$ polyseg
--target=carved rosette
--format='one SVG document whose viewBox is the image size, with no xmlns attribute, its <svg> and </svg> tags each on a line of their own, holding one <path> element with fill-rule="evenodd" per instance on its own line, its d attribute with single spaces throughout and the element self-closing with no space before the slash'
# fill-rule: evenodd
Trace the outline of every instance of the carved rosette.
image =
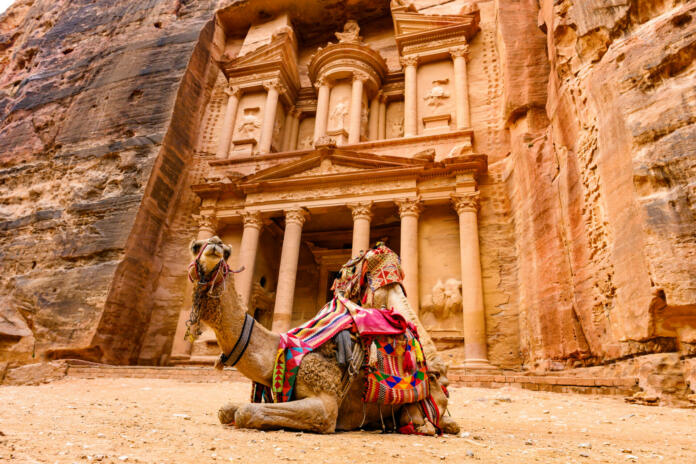
<svg viewBox="0 0 696 464">
<path fill-rule="evenodd" d="M 401 218 L 408 216 L 413 216 L 418 218 L 423 209 L 422 203 L 419 197 L 414 199 L 404 199 L 394 201 L 398 205 L 399 213 Z"/>
<path fill-rule="evenodd" d="M 455 194 L 451 196 L 452 204 L 454 208 L 458 214 L 462 214 L 466 212 L 471 212 L 476 214 L 480 208 L 480 196 L 479 192 L 472 192 L 474 193 L 460 194 Z"/>
<path fill-rule="evenodd" d="M 296 209 L 285 210 L 285 215 L 286 225 L 292 224 L 296 224 L 301 227 L 305 222 L 308 216 L 307 211 L 301 208 L 294 208 Z"/>
<path fill-rule="evenodd" d="M 260 231 L 263 226 L 263 221 L 260 212 L 256 211 L 243 211 L 241 214 L 243 220 L 243 224 L 244 228 L 254 228 Z"/>
<path fill-rule="evenodd" d="M 346 205 L 351 209 L 353 221 L 360 219 L 365 219 L 370 222 L 373 216 L 372 209 L 372 202 L 363 202 Z"/>
<path fill-rule="evenodd" d="M 418 55 L 408 55 L 410 56 L 405 56 L 400 58 L 400 64 L 404 67 L 413 66 L 417 66 L 419 61 L 419 59 Z"/>
<path fill-rule="evenodd" d="M 468 44 L 463 44 L 463 45 L 451 48 L 449 51 L 452 58 L 463 57 L 468 60 L 469 56 L 469 52 L 470 52 Z"/>
</svg>

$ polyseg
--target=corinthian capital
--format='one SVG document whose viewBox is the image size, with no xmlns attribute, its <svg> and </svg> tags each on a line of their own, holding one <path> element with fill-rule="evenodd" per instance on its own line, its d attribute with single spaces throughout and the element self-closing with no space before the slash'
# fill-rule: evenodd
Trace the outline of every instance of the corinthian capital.
<svg viewBox="0 0 696 464">
<path fill-rule="evenodd" d="M 259 230 L 263 227 L 263 223 L 261 214 L 257 211 L 243 211 L 241 214 L 243 221 L 244 228 L 254 228 Z"/>
<path fill-rule="evenodd" d="M 477 213 L 480 207 L 480 197 L 479 192 L 471 192 L 473 193 L 459 194 L 453 194 L 451 198 L 452 204 L 457 213 L 461 214 L 465 212 L 470 212 Z"/>
<path fill-rule="evenodd" d="M 285 90 L 279 79 L 273 79 L 266 81 L 263 83 L 263 87 L 264 87 L 266 91 L 271 91 L 269 90 L 274 89 L 280 94 L 281 94 L 285 92 Z"/>
<path fill-rule="evenodd" d="M 304 224 L 308 216 L 307 211 L 301 208 L 293 208 L 295 209 L 285 210 L 285 216 L 286 224 L 297 224 L 301 226 Z"/>
<path fill-rule="evenodd" d="M 316 89 L 318 89 L 323 86 L 327 86 L 330 85 L 329 79 L 324 76 L 320 76 L 315 80 L 314 85 Z"/>
<path fill-rule="evenodd" d="M 346 205 L 351 209 L 353 220 L 364 219 L 371 221 L 373 215 L 372 210 L 372 202 L 362 202 Z"/>
<path fill-rule="evenodd" d="M 217 231 L 218 222 L 214 212 L 207 212 L 207 211 L 193 217 L 197 222 L 199 230 L 199 235 L 202 233 L 212 236 L 216 235 Z"/>
<path fill-rule="evenodd" d="M 468 58 L 469 54 L 469 45 L 467 44 L 463 44 L 463 45 L 455 47 L 450 49 L 449 52 L 452 58 L 461 57 Z"/>
<path fill-rule="evenodd" d="M 365 82 L 369 80 L 369 76 L 367 73 L 360 71 L 355 71 L 353 74 L 353 81 L 360 81 L 364 83 Z"/>
<path fill-rule="evenodd" d="M 400 63 L 403 67 L 412 66 L 416 66 L 418 65 L 419 57 L 416 55 L 408 55 L 410 56 L 405 56 L 400 58 Z"/>
<path fill-rule="evenodd" d="M 232 97 L 233 96 L 238 98 L 241 94 L 241 90 L 240 87 L 236 86 L 229 86 L 225 88 L 224 92 L 228 97 Z"/>
<path fill-rule="evenodd" d="M 404 199 L 394 201 L 398 205 L 399 213 L 401 218 L 408 216 L 413 216 L 418 217 L 423 209 L 422 204 L 420 198 L 414 198 L 412 199 Z"/>
</svg>

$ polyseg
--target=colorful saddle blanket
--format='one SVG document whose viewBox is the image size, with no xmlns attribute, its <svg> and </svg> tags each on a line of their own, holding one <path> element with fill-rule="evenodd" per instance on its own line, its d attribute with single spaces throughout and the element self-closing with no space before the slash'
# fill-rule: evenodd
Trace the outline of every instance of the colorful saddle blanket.
<svg viewBox="0 0 696 464">
<path fill-rule="evenodd" d="M 306 354 L 318 348 L 345 329 L 357 334 L 366 345 L 366 353 L 373 339 L 377 340 L 377 336 L 387 336 L 404 338 L 406 334 L 410 334 L 410 344 L 402 343 L 403 347 L 417 344 L 422 359 L 422 352 L 417 337 L 417 331 L 414 325 L 406 320 L 397 311 L 362 307 L 341 296 L 336 296 L 310 321 L 281 335 L 275 362 L 271 391 L 275 402 L 286 402 L 292 399 L 296 377 L 302 360 Z M 404 376 L 401 370 L 382 370 L 390 375 Z M 381 365 L 388 366 L 387 358 L 381 357 L 386 362 Z M 406 362 L 407 367 L 414 364 Z"/>
</svg>

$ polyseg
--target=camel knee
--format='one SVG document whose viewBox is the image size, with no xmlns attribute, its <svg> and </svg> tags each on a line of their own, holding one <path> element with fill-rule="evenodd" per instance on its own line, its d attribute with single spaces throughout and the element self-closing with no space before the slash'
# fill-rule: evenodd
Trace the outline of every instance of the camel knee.
<svg viewBox="0 0 696 464">
<path fill-rule="evenodd" d="M 235 403 L 227 403 L 221 407 L 218 411 L 218 418 L 221 424 L 225 425 L 230 424 L 235 422 L 235 412 L 239 409 L 240 405 Z"/>
<path fill-rule="evenodd" d="M 440 423 L 442 432 L 447 434 L 458 435 L 460 432 L 460 427 L 451 417 L 447 417 L 443 416 Z"/>
</svg>

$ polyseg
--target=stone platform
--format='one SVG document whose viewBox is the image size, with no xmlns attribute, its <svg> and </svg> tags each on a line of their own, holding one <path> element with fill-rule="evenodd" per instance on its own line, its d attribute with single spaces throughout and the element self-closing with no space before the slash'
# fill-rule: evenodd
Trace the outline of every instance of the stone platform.
<svg viewBox="0 0 696 464">
<path fill-rule="evenodd" d="M 509 371 L 481 371 L 459 368 L 452 368 L 448 376 L 452 387 L 500 388 L 508 386 L 536 391 L 629 396 L 638 391 L 638 379 L 634 377 L 596 378 L 575 377 L 566 375 L 524 375 L 519 372 Z M 147 366 L 117 366 L 70 360 L 67 364 L 67 376 L 79 378 L 160 378 L 197 382 L 242 381 L 247 379 L 235 369 L 227 369 L 221 373 L 210 366 L 169 366 L 165 367 Z"/>
</svg>

